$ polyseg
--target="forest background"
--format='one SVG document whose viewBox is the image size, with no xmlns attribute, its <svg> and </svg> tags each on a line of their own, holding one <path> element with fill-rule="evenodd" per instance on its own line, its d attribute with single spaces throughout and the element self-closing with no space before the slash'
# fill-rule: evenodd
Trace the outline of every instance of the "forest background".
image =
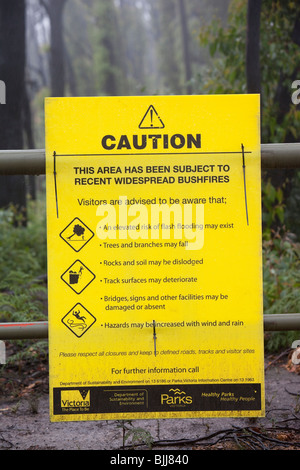
<svg viewBox="0 0 300 470">
<path fill-rule="evenodd" d="M 277 0 L 15 0 L 0 0 L 0 78 L 6 85 L 6 105 L 0 105 L 0 149 L 44 148 L 44 97 L 52 96 L 180 95 L 184 94 L 261 93 L 261 143 L 298 142 L 300 137 L 300 107 L 292 102 L 293 84 L 300 76 L 300 7 L 297 1 Z M 45 181 L 44 176 L 2 175 L 0 179 L 0 322 L 47 321 L 47 283 Z M 273 170 L 262 174 L 264 297 L 264 314 L 300 312 L 299 238 L 300 234 L 300 171 L 288 170 Z M 7 362 L 12 362 L 19 358 L 47 355 L 47 341 L 19 342 L 14 344 Z M 265 333 L 265 347 L 267 351 L 277 351 L 291 346 L 293 339 L 298 339 L 298 332 L 278 333 Z"/>
</svg>

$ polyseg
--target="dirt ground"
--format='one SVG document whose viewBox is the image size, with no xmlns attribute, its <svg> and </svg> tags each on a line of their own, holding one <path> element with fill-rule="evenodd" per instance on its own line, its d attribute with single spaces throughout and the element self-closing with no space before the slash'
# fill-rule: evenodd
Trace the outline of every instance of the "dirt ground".
<svg viewBox="0 0 300 470">
<path fill-rule="evenodd" d="M 265 358 L 265 368 L 266 417 L 262 418 L 177 419 L 144 420 L 128 421 L 94 421 L 51 423 L 49 419 L 48 398 L 48 373 L 46 361 L 40 361 L 26 368 L 22 362 L 16 369 L 7 367 L 0 372 L 0 450 L 104 450 L 109 451 L 150 450 L 154 451 L 163 450 L 181 451 L 202 450 L 298 450 L 300 446 L 300 374 L 289 369 L 287 355 L 280 358 Z"/>
</svg>

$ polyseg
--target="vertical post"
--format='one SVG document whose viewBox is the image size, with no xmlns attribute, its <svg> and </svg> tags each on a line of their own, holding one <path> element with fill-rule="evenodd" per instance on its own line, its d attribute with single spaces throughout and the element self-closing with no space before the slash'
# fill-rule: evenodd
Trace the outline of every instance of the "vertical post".
<svg viewBox="0 0 300 470">
<path fill-rule="evenodd" d="M 0 104 L 6 104 L 6 86 L 4 81 L 0 80 Z"/>
<path fill-rule="evenodd" d="M 6 362 L 6 350 L 4 341 L 1 341 L 0 339 L 0 364 L 5 364 Z"/>
</svg>

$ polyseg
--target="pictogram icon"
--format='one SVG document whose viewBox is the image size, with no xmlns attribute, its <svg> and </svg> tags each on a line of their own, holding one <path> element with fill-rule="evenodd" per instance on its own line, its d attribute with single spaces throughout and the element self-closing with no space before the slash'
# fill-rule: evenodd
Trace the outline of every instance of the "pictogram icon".
<svg viewBox="0 0 300 470">
<path fill-rule="evenodd" d="M 81 303 L 77 303 L 61 320 L 64 325 L 74 334 L 78 337 L 80 337 L 87 332 L 94 323 L 95 323 L 96 319 Z"/>
<path fill-rule="evenodd" d="M 140 123 L 139 126 L 140 129 L 156 129 L 163 128 L 165 127 L 163 122 L 157 112 L 154 106 L 150 105 Z"/>
<path fill-rule="evenodd" d="M 77 252 L 79 251 L 93 238 L 94 234 L 92 230 L 87 227 L 87 225 L 83 223 L 80 219 L 76 217 L 70 222 L 60 234 L 60 236 L 71 248 Z"/>
<path fill-rule="evenodd" d="M 62 274 L 61 278 L 72 290 L 78 294 L 82 293 L 85 288 L 94 280 L 96 276 L 94 274 L 82 261 L 77 260 Z"/>
</svg>

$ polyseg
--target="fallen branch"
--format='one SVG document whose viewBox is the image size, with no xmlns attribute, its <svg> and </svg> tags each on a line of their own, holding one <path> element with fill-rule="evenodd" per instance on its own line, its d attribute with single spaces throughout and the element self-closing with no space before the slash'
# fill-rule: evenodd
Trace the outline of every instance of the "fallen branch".
<svg viewBox="0 0 300 470">
<path fill-rule="evenodd" d="M 185 439 L 171 440 L 165 439 L 152 442 L 152 448 L 156 447 L 181 446 L 200 444 L 203 446 L 214 446 L 219 443 L 225 441 L 234 441 L 239 448 L 242 448 L 246 446 L 252 450 L 270 450 L 273 446 L 269 444 L 275 444 L 279 447 L 291 447 L 300 448 L 300 442 L 288 440 L 286 441 L 278 439 L 267 434 L 268 433 L 276 433 L 276 431 L 299 432 L 299 429 L 293 429 L 273 426 L 269 428 L 265 428 L 261 431 L 255 430 L 252 425 L 247 427 L 237 427 L 216 431 L 208 435 L 191 439 Z M 144 446 L 143 442 L 136 445 L 129 445 L 125 448 L 133 448 Z"/>
</svg>

